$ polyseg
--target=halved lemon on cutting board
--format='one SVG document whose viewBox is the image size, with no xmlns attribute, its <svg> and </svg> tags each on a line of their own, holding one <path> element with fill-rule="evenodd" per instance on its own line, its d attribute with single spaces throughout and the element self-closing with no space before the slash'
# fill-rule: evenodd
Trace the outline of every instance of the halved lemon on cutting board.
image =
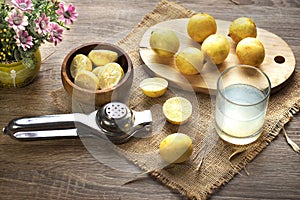
<svg viewBox="0 0 300 200">
<path fill-rule="evenodd" d="M 168 86 L 168 81 L 162 78 L 156 77 L 152 78 L 147 78 L 142 81 L 139 86 L 143 93 L 147 96 L 154 98 L 162 96 L 166 91 Z"/>
<path fill-rule="evenodd" d="M 192 105 L 190 101 L 182 97 L 175 97 L 168 99 L 163 105 L 163 113 L 168 121 L 173 124 L 179 125 L 188 122 L 192 114 Z"/>
</svg>

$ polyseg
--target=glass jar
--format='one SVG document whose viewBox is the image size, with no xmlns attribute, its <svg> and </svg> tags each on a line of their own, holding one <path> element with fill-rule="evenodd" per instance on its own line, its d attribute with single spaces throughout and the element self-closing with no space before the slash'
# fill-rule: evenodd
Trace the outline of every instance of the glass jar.
<svg viewBox="0 0 300 200">
<path fill-rule="evenodd" d="M 20 61 L 8 63 L 1 63 L 0 61 L 0 87 L 4 88 L 23 87 L 31 83 L 38 74 L 40 69 L 41 61 L 41 54 L 39 49 L 31 56 L 26 58 Z"/>
</svg>

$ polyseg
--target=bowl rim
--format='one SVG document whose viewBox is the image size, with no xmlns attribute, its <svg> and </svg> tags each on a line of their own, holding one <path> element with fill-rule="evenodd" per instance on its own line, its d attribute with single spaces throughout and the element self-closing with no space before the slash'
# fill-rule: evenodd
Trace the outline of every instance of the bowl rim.
<svg viewBox="0 0 300 200">
<path fill-rule="evenodd" d="M 113 44 L 106 42 L 90 42 L 78 46 L 71 50 L 65 57 L 63 61 L 61 69 L 61 73 L 62 79 L 64 79 L 71 87 L 75 89 L 86 93 L 95 94 L 100 94 L 114 91 L 116 89 L 122 85 L 132 76 L 133 70 L 133 65 L 131 60 L 128 54 L 120 47 L 114 44 Z M 66 65 L 71 56 L 77 51 L 83 48 L 84 47 L 90 46 L 94 46 L 95 45 L 100 45 L 109 46 L 115 49 L 117 49 L 118 53 L 121 52 L 121 54 L 125 56 L 127 62 L 128 68 L 126 73 L 124 73 L 124 76 L 118 84 L 111 88 L 103 89 L 99 90 L 91 90 L 79 87 L 70 79 L 67 73 L 67 67 Z"/>
</svg>

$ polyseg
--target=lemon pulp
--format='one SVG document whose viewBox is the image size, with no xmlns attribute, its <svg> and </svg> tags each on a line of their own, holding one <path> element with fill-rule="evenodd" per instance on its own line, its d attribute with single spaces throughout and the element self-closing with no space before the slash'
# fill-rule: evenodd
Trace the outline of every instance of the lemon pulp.
<svg viewBox="0 0 300 200">
<path fill-rule="evenodd" d="M 86 70 L 79 71 L 75 78 L 75 84 L 80 87 L 86 89 L 93 90 L 97 90 L 99 85 L 99 81 L 97 77 L 94 73 L 91 72 Z"/>
<path fill-rule="evenodd" d="M 168 99 L 163 105 L 163 112 L 166 118 L 170 123 L 180 125 L 178 124 L 183 124 L 187 122 L 188 121 L 192 114 L 192 105 L 190 101 L 182 97 L 175 97 Z"/>
<path fill-rule="evenodd" d="M 147 78 L 143 80 L 140 84 L 140 88 L 145 95 L 153 98 L 162 96 L 166 91 L 168 86 L 168 81 L 162 78 L 156 77 L 154 78 Z"/>
<path fill-rule="evenodd" d="M 83 54 L 77 54 L 73 59 L 70 66 L 70 72 L 72 77 L 75 78 L 78 72 L 82 70 L 92 71 L 92 63 L 88 57 Z"/>
<path fill-rule="evenodd" d="M 117 63 L 107 63 L 109 64 L 105 65 L 100 74 L 98 75 L 99 79 L 99 83 L 100 89 L 104 89 L 111 88 L 117 85 L 124 75 L 124 72 L 121 66 Z"/>
</svg>

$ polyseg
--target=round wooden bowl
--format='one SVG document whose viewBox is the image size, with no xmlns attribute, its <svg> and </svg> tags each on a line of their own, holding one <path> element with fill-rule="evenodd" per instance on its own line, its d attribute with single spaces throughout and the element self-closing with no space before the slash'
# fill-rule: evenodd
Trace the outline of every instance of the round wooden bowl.
<svg viewBox="0 0 300 200">
<path fill-rule="evenodd" d="M 61 73 L 62 82 L 65 89 L 72 98 L 72 99 L 85 104 L 94 105 L 98 107 L 113 101 L 117 101 L 126 103 L 128 99 L 128 93 L 132 84 L 133 78 L 133 66 L 130 58 L 124 50 L 117 46 L 109 43 L 98 42 L 84 44 L 78 47 L 69 52 L 65 58 L 62 64 Z M 101 90 L 90 90 L 82 88 L 74 84 L 74 78 L 72 78 L 70 71 L 70 66 L 73 59 L 77 54 L 81 54 L 88 55 L 91 50 L 97 50 L 95 49 L 110 50 L 118 53 L 118 59 L 116 62 L 122 67 L 124 72 L 124 76 L 118 84 L 112 88 Z"/>
</svg>

